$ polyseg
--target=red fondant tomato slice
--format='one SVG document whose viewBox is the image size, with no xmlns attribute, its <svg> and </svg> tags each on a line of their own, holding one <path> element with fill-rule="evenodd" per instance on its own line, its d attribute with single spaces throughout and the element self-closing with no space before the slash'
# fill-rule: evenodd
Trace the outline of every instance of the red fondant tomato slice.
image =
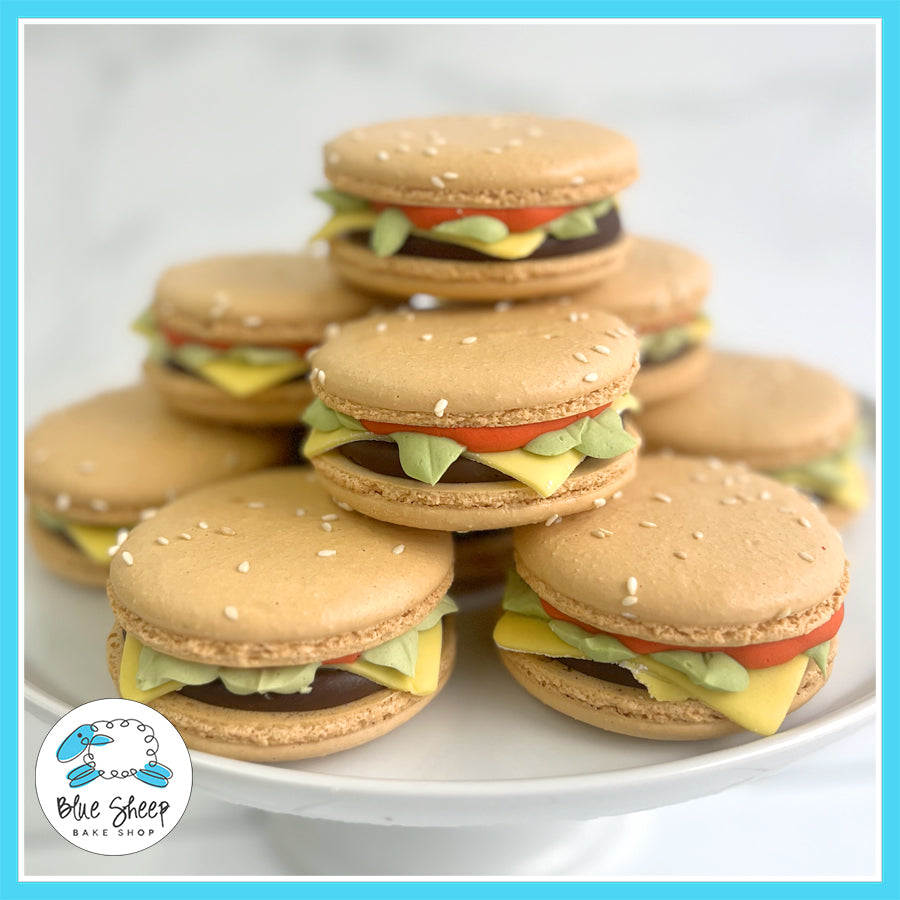
<svg viewBox="0 0 900 900">
<path fill-rule="evenodd" d="M 227 342 L 204 340 L 177 332 L 165 326 L 159 326 L 159 330 L 164 337 L 167 343 L 176 348 L 187 343 L 198 344 L 217 350 L 226 351 L 232 348 L 236 344 Z M 278 345 L 277 349 L 287 349 L 292 350 L 302 356 L 315 344 L 307 343 L 308 344 Z"/>
<path fill-rule="evenodd" d="M 358 660 L 362 653 L 354 653 L 345 656 L 324 661 L 323 661 L 322 665 L 350 664 Z"/>
<path fill-rule="evenodd" d="M 490 209 L 447 207 L 406 206 L 394 206 L 400 209 L 415 227 L 427 230 L 441 223 L 471 216 L 484 215 L 497 219 L 507 225 L 511 233 L 518 233 L 528 231 L 562 216 L 576 207 L 540 207 L 517 209 Z M 393 205 L 385 203 L 371 203 L 374 210 L 380 212 Z"/>
<path fill-rule="evenodd" d="M 365 429 L 375 434 L 383 435 L 399 432 L 413 432 L 451 438 L 473 452 L 497 452 L 521 448 L 534 438 L 548 432 L 563 428 L 581 418 L 596 416 L 611 405 L 607 404 L 593 410 L 550 421 L 520 425 L 491 427 L 437 427 L 384 423 L 367 420 L 359 420 Z"/>
<path fill-rule="evenodd" d="M 542 599 L 542 608 L 553 618 L 574 623 L 591 634 L 607 634 L 617 639 L 629 649 L 640 655 L 670 650 L 690 650 L 696 652 L 721 652 L 730 656 L 746 668 L 751 669 L 767 668 L 787 662 L 799 654 L 835 636 L 843 620 L 844 608 L 842 604 L 829 620 L 810 632 L 799 636 L 761 644 L 732 647 L 691 647 L 666 644 L 603 631 L 580 621 L 560 611 Z"/>
</svg>

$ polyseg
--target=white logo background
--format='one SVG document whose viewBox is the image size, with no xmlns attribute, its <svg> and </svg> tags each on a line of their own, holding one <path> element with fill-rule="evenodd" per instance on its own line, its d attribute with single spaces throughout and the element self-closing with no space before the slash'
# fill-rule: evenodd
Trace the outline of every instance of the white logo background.
<svg viewBox="0 0 900 900">
<path fill-rule="evenodd" d="M 176 729 L 165 717 L 144 704 L 122 699 L 104 699 L 83 704 L 69 712 L 53 726 L 39 750 L 36 766 L 36 789 L 41 807 L 52 827 L 71 843 L 90 852 L 105 855 L 124 855 L 142 850 L 158 842 L 176 826 L 188 804 L 192 784 L 192 770 L 188 750 Z"/>
</svg>

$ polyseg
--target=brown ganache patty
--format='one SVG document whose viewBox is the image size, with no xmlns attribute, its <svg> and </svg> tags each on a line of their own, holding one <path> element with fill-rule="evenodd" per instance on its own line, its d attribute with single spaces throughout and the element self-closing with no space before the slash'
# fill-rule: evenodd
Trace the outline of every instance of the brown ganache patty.
<svg viewBox="0 0 900 900">
<path fill-rule="evenodd" d="M 359 675 L 338 669 L 319 668 L 308 693 L 291 693 L 285 694 L 270 692 L 241 695 L 230 692 L 220 679 L 201 685 L 186 685 L 178 691 L 183 695 L 201 702 L 221 707 L 255 711 L 284 712 L 322 710 L 340 706 L 373 694 L 386 688 Z"/>
<path fill-rule="evenodd" d="M 603 663 L 587 659 L 571 658 L 560 658 L 558 661 L 570 668 L 583 674 L 616 684 L 646 690 L 645 686 L 640 682 L 625 668 L 613 663 Z"/>
<path fill-rule="evenodd" d="M 399 446 L 392 441 L 358 441 L 340 447 L 339 452 L 353 463 L 375 473 L 387 476 L 408 479 L 400 463 Z M 460 457 L 452 463 L 437 483 L 484 483 L 510 480 L 510 476 L 470 459 Z"/>
<path fill-rule="evenodd" d="M 610 211 L 596 219 L 597 231 L 584 237 L 565 240 L 560 240 L 549 234 L 539 247 L 525 259 L 549 258 L 574 254 L 602 248 L 613 242 L 621 234 L 621 225 L 617 207 L 612 207 Z M 483 261 L 498 262 L 497 258 L 468 247 L 429 239 L 418 235 L 410 235 L 395 255 L 466 261 Z M 356 244 L 368 247 L 370 230 L 348 232 L 344 237 Z"/>
</svg>

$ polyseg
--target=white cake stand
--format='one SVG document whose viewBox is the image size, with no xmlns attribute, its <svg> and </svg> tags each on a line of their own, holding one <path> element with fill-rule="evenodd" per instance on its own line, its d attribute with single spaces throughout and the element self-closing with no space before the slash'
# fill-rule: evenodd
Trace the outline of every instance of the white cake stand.
<svg viewBox="0 0 900 900">
<path fill-rule="evenodd" d="M 456 671 L 444 692 L 410 722 L 373 743 L 321 759 L 289 764 L 255 764 L 192 752 L 195 786 L 223 800 L 268 811 L 271 840 L 285 852 L 298 874 L 363 875 L 504 875 L 562 872 L 585 853 L 612 853 L 635 836 L 627 814 L 709 795 L 767 774 L 860 727 L 874 715 L 876 695 L 875 513 L 871 507 L 845 534 L 845 547 L 852 564 L 846 616 L 832 680 L 814 699 L 789 717 L 780 733 L 764 739 L 745 734 L 699 743 L 643 741 L 604 733 L 556 713 L 530 697 L 504 672 L 489 638 L 498 596 L 462 597 L 458 623 L 460 653 Z M 25 552 L 25 699 L 28 710 L 51 723 L 76 705 L 115 693 L 106 671 L 104 644 L 112 619 L 103 591 L 73 586 L 50 575 Z"/>
</svg>

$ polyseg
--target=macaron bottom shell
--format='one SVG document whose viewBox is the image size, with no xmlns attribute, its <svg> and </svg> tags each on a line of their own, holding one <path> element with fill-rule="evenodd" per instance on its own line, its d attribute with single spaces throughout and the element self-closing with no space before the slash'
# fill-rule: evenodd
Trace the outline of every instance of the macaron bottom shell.
<svg viewBox="0 0 900 900">
<path fill-rule="evenodd" d="M 323 484 L 335 499 L 374 519 L 410 527 L 442 531 L 471 531 L 501 529 L 540 522 L 592 509 L 596 499 L 609 497 L 629 482 L 637 468 L 637 447 L 610 460 L 586 459 L 575 473 L 550 497 L 544 498 L 528 487 L 514 480 L 476 484 L 437 484 L 433 486 L 412 480 L 376 474 L 355 464 L 336 451 L 327 452 L 311 460 Z"/>
<path fill-rule="evenodd" d="M 235 397 L 197 376 L 192 375 L 148 358 L 143 367 L 146 378 L 172 410 L 182 414 L 213 422 L 254 427 L 289 427 L 298 425 L 300 415 L 314 398 L 307 378 L 299 378 L 245 397 Z"/>
<path fill-rule="evenodd" d="M 629 736 L 659 740 L 705 740 L 745 732 L 742 728 L 700 701 L 691 699 L 677 702 L 654 700 L 646 690 L 612 683 L 577 671 L 554 659 L 534 654 L 498 649 L 501 661 L 512 676 L 525 690 L 542 703 L 565 715 L 600 729 Z M 811 659 L 789 711 L 793 712 L 812 698 L 827 682 Z M 829 654 L 827 668 L 830 675 L 838 643 L 834 640 Z"/>
<path fill-rule="evenodd" d="M 642 404 L 649 405 L 670 399 L 698 385 L 705 377 L 710 359 L 710 352 L 706 344 L 699 344 L 687 349 L 670 360 L 663 362 L 642 365 L 635 378 L 631 391 Z"/>
<path fill-rule="evenodd" d="M 106 585 L 108 574 L 108 565 L 98 565 L 62 535 L 44 527 L 37 522 L 32 511 L 26 517 L 26 527 L 27 535 L 41 563 L 57 576 L 88 586 L 102 588 Z"/>
<path fill-rule="evenodd" d="M 589 288 L 622 266 L 630 243 L 629 236 L 621 235 L 610 244 L 595 250 L 548 258 L 505 261 L 467 261 L 396 255 L 382 258 L 351 240 L 339 237 L 332 239 L 330 260 L 339 276 L 352 285 L 367 293 L 404 300 L 417 293 L 427 293 L 443 299 L 464 302 L 494 302 L 498 300 L 526 300 L 565 295 Z"/>
<path fill-rule="evenodd" d="M 414 716 L 438 695 L 449 679 L 456 658 L 456 640 L 453 621 L 444 621 L 439 687 L 432 695 L 420 696 L 384 688 L 366 697 L 329 709 L 304 712 L 271 712 L 234 709 L 211 705 L 174 692 L 161 696 L 149 704 L 172 722 L 190 749 L 236 759 L 258 762 L 280 762 L 323 756 L 364 744 L 394 729 Z M 123 646 L 122 627 L 116 622 L 106 641 L 107 665 L 113 681 L 117 686 Z"/>
</svg>

